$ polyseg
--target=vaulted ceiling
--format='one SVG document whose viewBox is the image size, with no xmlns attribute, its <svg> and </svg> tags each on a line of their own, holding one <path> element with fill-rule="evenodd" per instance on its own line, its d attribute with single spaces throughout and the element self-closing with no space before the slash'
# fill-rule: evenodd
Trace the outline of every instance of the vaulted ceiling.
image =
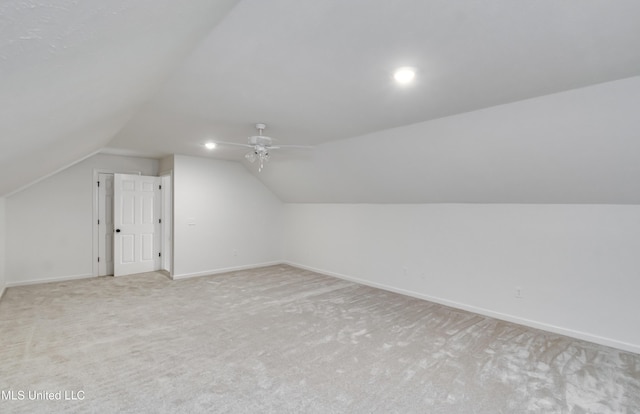
<svg viewBox="0 0 640 414">
<path fill-rule="evenodd" d="M 7 0 L 0 2 L 0 195 L 8 193 L 57 170 L 104 147 L 158 89 L 168 76 L 184 62 L 201 39 L 207 35 L 238 1 L 232 0 L 192 0 L 179 2 L 170 0 Z"/>
<path fill-rule="evenodd" d="M 640 122 L 635 110 L 640 104 L 640 3 L 635 0 L 534 1 L 356 0 L 129 1 L 7 1 L 0 3 L 0 194 L 6 193 L 101 149 L 114 153 L 159 157 L 173 153 L 239 160 L 285 202 L 513 202 L 532 203 L 640 203 Z M 265 122 L 278 143 L 315 145 L 315 151 L 276 151 L 262 173 L 243 160 L 244 150 L 222 146 L 210 153 L 201 144 L 210 140 L 245 143 L 256 122 Z M 417 68 L 416 82 L 403 88 L 393 82 L 392 72 L 401 65 Z"/>
</svg>

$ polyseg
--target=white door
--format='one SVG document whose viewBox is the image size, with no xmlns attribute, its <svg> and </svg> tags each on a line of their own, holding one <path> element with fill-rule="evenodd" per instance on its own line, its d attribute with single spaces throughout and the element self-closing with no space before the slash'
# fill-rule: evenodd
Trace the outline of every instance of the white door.
<svg viewBox="0 0 640 414">
<path fill-rule="evenodd" d="M 99 248 L 98 267 L 99 271 L 98 276 L 113 275 L 113 238 L 114 234 L 113 217 L 113 203 L 114 187 L 113 189 L 114 178 L 113 174 L 104 174 L 102 173 L 98 175 L 98 220 Z"/>
<path fill-rule="evenodd" d="M 160 266 L 159 236 L 160 216 L 159 212 L 160 198 L 160 177 L 155 177 L 124 174 L 114 174 L 114 276 L 120 276 L 130 274 L 159 270 Z"/>
</svg>

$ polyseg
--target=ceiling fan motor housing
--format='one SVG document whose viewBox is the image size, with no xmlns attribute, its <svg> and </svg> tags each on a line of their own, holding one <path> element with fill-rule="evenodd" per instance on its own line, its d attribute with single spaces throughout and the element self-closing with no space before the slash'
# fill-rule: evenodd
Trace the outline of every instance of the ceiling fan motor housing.
<svg viewBox="0 0 640 414">
<path fill-rule="evenodd" d="M 270 137 L 264 136 L 258 135 L 260 136 L 252 136 L 248 138 L 249 145 L 269 146 L 272 144 L 272 140 Z"/>
</svg>

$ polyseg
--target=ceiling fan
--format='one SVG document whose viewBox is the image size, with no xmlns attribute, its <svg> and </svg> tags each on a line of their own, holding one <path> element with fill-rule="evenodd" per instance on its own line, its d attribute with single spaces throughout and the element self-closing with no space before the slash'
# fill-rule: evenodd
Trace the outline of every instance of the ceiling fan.
<svg viewBox="0 0 640 414">
<path fill-rule="evenodd" d="M 267 125 L 263 123 L 258 123 L 254 125 L 259 132 L 259 134 L 248 137 L 248 144 L 243 144 L 228 142 L 217 142 L 217 144 L 239 146 L 249 148 L 252 150 L 245 155 L 245 158 L 252 163 L 259 161 L 259 173 L 264 167 L 264 163 L 270 160 L 270 151 L 283 148 L 306 149 L 310 149 L 314 148 L 310 146 L 292 145 L 273 145 L 273 138 L 263 135 L 263 132 Z"/>
</svg>

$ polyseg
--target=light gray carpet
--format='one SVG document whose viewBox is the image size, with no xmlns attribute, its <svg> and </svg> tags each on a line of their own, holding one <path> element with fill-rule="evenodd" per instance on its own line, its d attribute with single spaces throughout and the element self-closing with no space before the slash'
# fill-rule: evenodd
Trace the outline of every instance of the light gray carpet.
<svg viewBox="0 0 640 414">
<path fill-rule="evenodd" d="M 10 288 L 0 303 L 0 391 L 24 391 L 25 400 L 0 400 L 0 413 L 78 412 L 265 413 L 640 413 L 640 356 L 508 323 L 285 266 L 276 266 L 174 282 L 157 273 L 115 278 L 110 277 Z M 29 400 L 29 391 L 83 393 L 84 400 Z"/>
</svg>

